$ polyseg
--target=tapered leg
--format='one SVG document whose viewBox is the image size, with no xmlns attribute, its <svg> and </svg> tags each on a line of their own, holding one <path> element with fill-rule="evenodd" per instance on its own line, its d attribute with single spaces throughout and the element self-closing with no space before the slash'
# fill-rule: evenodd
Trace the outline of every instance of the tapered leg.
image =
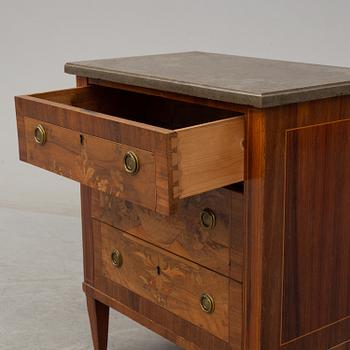
<svg viewBox="0 0 350 350">
<path fill-rule="evenodd" d="M 95 299 L 87 295 L 87 305 L 93 342 L 94 350 L 107 350 L 108 335 L 109 313 L 109 307 L 101 303 Z"/>
</svg>

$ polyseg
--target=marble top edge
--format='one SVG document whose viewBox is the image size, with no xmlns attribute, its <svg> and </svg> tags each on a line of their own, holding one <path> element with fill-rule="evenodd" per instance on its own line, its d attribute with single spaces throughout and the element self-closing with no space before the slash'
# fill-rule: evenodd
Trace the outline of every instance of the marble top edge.
<svg viewBox="0 0 350 350">
<path fill-rule="evenodd" d="M 335 96 L 350 94 L 350 68 L 344 67 L 249 57 L 191 51 L 178 53 L 128 57 L 72 62 L 65 63 L 65 72 L 86 77 L 149 88 L 240 104 L 245 104 L 260 108 Z"/>
<path fill-rule="evenodd" d="M 185 81 L 178 80 L 165 78 L 158 78 L 150 75 L 138 74 L 130 72 L 126 72 L 115 70 L 102 69 L 97 67 L 90 66 L 82 64 L 79 64 L 79 62 L 75 62 L 69 63 L 69 62 L 65 64 L 65 73 L 71 74 L 75 74 L 75 69 L 86 69 L 86 77 L 88 77 L 88 73 L 94 71 L 98 72 L 102 71 L 108 73 L 118 76 L 133 77 L 141 79 L 149 79 L 153 81 L 159 81 L 186 85 L 199 87 L 212 89 L 220 91 L 224 91 L 238 93 L 248 93 L 260 97 L 264 94 L 257 93 L 253 93 L 248 91 L 240 90 L 227 89 L 203 84 L 195 84 Z"/>
</svg>

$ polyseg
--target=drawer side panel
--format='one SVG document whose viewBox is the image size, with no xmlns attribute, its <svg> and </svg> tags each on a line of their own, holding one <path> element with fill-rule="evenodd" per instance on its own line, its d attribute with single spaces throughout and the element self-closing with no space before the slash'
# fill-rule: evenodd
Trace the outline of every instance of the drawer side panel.
<svg viewBox="0 0 350 350">
<path fill-rule="evenodd" d="M 244 123 L 242 117 L 236 117 L 184 129 L 177 130 L 177 146 L 176 150 L 178 159 L 179 198 L 183 198 L 238 182 L 243 181 L 244 157 L 243 143 L 244 139 Z"/>
</svg>

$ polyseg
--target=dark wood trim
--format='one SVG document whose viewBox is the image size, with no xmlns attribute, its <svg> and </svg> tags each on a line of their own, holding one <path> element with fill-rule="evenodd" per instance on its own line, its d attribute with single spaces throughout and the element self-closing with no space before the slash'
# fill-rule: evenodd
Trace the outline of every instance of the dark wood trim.
<svg viewBox="0 0 350 350">
<path fill-rule="evenodd" d="M 83 251 L 84 273 L 84 281 L 88 283 L 92 284 L 94 279 L 93 262 L 93 234 L 92 227 L 91 208 L 92 188 L 82 185 L 80 186 L 81 196 L 81 205 L 82 227 L 82 233 Z"/>
<path fill-rule="evenodd" d="M 336 345 L 338 346 L 333 347 L 330 349 L 328 350 L 350 350 L 350 341 L 345 341 L 347 342 L 344 342 L 340 344 Z"/>
<path fill-rule="evenodd" d="M 350 320 L 349 318 L 335 324 L 329 325 L 322 329 L 314 333 L 311 333 L 303 337 L 294 340 L 286 344 L 281 347 L 282 350 L 290 350 L 327 349 L 331 348 L 332 350 L 336 344 L 343 343 L 347 344 L 349 347 L 350 325 Z M 339 350 L 344 350 L 340 346 Z M 334 350 L 338 350 L 336 346 Z"/>
<path fill-rule="evenodd" d="M 245 270 L 243 286 L 244 296 L 243 294 L 244 316 L 244 349 L 255 350 L 259 350 L 261 342 L 261 331 L 262 309 L 261 298 L 263 273 L 262 268 L 262 237 L 261 233 L 263 225 L 263 211 L 264 187 L 265 179 L 263 175 L 265 168 L 265 120 L 262 112 L 258 112 L 250 110 L 246 119 L 246 143 L 245 168 L 244 218 L 245 226 L 244 262 Z"/>
<path fill-rule="evenodd" d="M 189 350 L 232 350 L 228 344 L 188 322 L 180 318 L 159 306 L 139 296 L 120 285 L 114 284 L 113 288 L 113 292 L 104 293 L 96 289 L 88 284 L 84 283 L 83 288 L 87 295 L 98 300 L 104 304 L 109 306 L 151 330 L 171 341 L 182 348 Z M 118 295 L 119 299 L 110 297 L 111 294 Z M 167 326 L 163 324 L 164 320 Z M 163 322 L 158 321 L 163 320 Z"/>
</svg>

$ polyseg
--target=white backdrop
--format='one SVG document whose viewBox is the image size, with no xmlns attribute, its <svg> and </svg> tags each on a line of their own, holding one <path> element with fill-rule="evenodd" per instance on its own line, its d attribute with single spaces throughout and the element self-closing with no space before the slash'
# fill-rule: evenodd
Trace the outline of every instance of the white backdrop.
<svg viewBox="0 0 350 350">
<path fill-rule="evenodd" d="M 350 46 L 348 38 L 350 31 L 349 11 L 350 5 L 349 0 L 282 0 L 228 1 L 218 0 L 207 1 L 191 0 L 138 0 L 113 1 L 63 0 L 58 1 L 42 0 L 21 1 L 15 0 L 0 0 L 0 119 L 0 208 L 6 206 L 28 210 L 79 215 L 79 186 L 75 183 L 18 161 L 17 141 L 13 95 L 64 88 L 74 86 L 74 78 L 63 73 L 63 66 L 66 61 L 182 51 L 197 50 L 326 64 L 350 66 Z"/>
</svg>

